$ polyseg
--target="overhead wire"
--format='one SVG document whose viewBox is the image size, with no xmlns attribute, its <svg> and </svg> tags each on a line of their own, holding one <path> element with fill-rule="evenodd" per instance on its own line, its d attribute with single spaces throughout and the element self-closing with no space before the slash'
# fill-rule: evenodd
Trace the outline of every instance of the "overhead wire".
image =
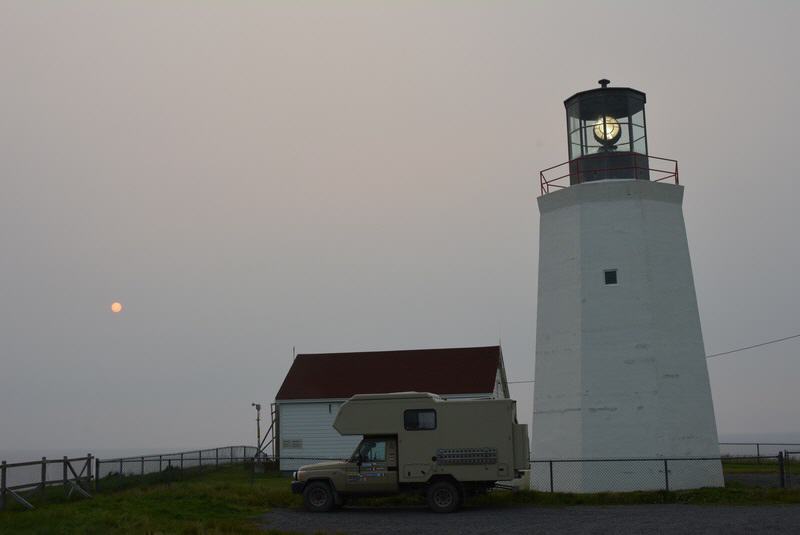
<svg viewBox="0 0 800 535">
<path fill-rule="evenodd" d="M 721 356 L 739 352 L 764 346 L 785 341 L 796 338 L 800 338 L 800 333 L 789 336 L 770 340 L 760 343 L 709 355 L 706 355 L 706 359 L 708 359 Z M 521 381 L 507 381 L 507 384 L 527 384 L 534 383 L 534 380 L 525 380 Z"/>
<path fill-rule="evenodd" d="M 745 347 L 743 347 L 727 351 L 706 356 L 707 359 L 710 358 L 726 355 L 755 348 L 796 338 L 800 337 L 800 333 L 781 338 L 771 340 L 757 344 Z"/>
</svg>

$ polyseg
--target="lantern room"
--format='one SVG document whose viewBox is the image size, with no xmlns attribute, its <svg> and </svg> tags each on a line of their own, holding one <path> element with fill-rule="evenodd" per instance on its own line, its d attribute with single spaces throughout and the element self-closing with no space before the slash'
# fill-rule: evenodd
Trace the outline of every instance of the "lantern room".
<svg viewBox="0 0 800 535">
<path fill-rule="evenodd" d="M 564 102 L 566 110 L 571 184 L 608 179 L 649 179 L 645 110 L 646 97 L 643 92 L 629 88 L 610 88 L 608 79 L 603 79 L 598 82 L 602 87 L 577 93 Z"/>
</svg>

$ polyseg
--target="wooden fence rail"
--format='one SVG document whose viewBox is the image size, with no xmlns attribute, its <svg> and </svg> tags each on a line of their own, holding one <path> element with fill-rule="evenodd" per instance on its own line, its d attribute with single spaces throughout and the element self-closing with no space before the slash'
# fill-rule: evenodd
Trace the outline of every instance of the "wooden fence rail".
<svg viewBox="0 0 800 535">
<path fill-rule="evenodd" d="M 60 459 L 48 459 L 44 456 L 38 461 L 33 461 L 9 463 L 5 461 L 0 462 L 0 510 L 4 509 L 10 497 L 27 509 L 34 509 L 28 498 L 36 494 L 40 494 L 42 499 L 46 499 L 46 487 L 51 486 L 62 485 L 66 496 L 70 498 L 74 492 L 85 497 L 91 497 L 89 491 L 92 479 L 92 464 L 93 457 L 90 453 L 85 457 L 69 458 L 65 456 Z M 41 465 L 40 477 L 36 481 L 8 486 L 8 474 L 9 470 L 22 467 L 28 467 Z M 62 477 L 57 479 L 48 479 L 48 465 L 55 465 L 60 463 L 62 467 Z M 80 466 L 80 472 L 76 471 L 76 465 Z"/>
</svg>

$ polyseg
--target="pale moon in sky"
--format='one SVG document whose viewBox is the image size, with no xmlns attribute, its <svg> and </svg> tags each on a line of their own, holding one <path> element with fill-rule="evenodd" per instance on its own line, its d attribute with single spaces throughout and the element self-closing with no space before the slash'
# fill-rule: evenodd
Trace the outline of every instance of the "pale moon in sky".
<svg viewBox="0 0 800 535">
<path fill-rule="evenodd" d="M 111 305 L 111 311 L 114 313 L 118 313 L 122 311 L 122 304 L 119 302 L 113 302 Z"/>
</svg>

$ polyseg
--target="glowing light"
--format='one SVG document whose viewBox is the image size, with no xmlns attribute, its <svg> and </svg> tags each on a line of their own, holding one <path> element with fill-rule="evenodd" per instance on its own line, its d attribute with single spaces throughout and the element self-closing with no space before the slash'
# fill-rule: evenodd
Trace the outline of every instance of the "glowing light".
<svg viewBox="0 0 800 535">
<path fill-rule="evenodd" d="M 116 314 L 121 312 L 123 308 L 122 304 L 119 302 L 113 302 L 110 307 L 112 312 Z"/>
<path fill-rule="evenodd" d="M 598 119 L 595 124 L 593 130 L 594 136 L 599 143 L 607 144 L 616 142 L 620 135 L 620 125 L 615 118 L 607 116 Z"/>
</svg>

